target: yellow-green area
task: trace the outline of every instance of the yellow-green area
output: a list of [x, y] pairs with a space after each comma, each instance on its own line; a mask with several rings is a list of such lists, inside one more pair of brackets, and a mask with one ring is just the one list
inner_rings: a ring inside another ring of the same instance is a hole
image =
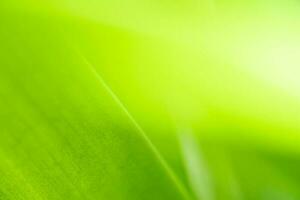
[[0, 200], [59, 200], [64, 199], [73, 200], [174, 200], [178, 199], [221, 200], [300, 200], [300, 27], [300, 2], [296, 0], [140, 0], [1, 0], [0, 5]]

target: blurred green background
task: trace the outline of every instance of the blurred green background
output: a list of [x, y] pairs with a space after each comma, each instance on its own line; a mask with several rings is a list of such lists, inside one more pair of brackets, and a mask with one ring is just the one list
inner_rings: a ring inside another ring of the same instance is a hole
[[296, 0], [139, 0], [1, 0], [0, 6], [0, 199], [58, 199], [148, 200], [170, 199], [236, 200], [300, 200], [300, 13], [300, 2]]

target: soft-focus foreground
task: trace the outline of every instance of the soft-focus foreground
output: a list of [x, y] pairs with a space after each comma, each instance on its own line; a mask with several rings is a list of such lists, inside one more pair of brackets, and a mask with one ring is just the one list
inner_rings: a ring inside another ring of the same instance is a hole
[[178, 200], [182, 199], [207, 200], [300, 200], [300, 2], [296, 0], [68, 0], [0, 0], [0, 200]]

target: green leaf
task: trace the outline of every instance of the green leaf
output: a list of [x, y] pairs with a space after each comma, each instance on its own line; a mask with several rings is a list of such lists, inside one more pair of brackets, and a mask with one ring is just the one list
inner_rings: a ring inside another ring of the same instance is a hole
[[99, 199], [118, 200], [163, 199], [244, 200], [260, 199], [265, 200], [300, 199], [299, 149], [300, 137], [299, 68], [299, 3], [294, 0], [280, 0], [272, 1], [250, 0], [243, 1], [231, 0], [210, 1], [126, 0], [1, 0], [0, 8], [0, 199]]

